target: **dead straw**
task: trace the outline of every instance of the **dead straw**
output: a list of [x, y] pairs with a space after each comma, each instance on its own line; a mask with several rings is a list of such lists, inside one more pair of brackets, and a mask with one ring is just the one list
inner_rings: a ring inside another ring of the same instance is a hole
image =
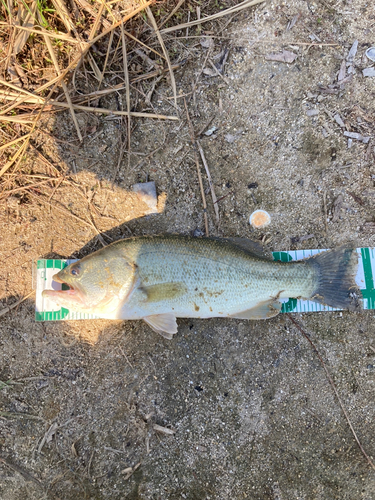
[[131, 147], [131, 125], [130, 102], [130, 88], [128, 68], [128, 61], [127, 54], [126, 43], [123, 24], [121, 24], [122, 49], [123, 53], [123, 57], [124, 75], [126, 90], [126, 98], [127, 114], [128, 112], [127, 119], [127, 135], [128, 149], [127, 153], [128, 161], [128, 170], [130, 169]]
[[199, 25], [205, 22], [209, 21], [213, 21], [222, 17], [233, 14], [242, 10], [260, 3], [262, 3], [266, 0], [246, 0], [241, 3], [237, 5], [224, 10], [215, 14], [186, 23], [181, 24], [168, 28], [161, 30], [161, 33], [168, 33], [179, 30], [182, 30], [189, 27]]
[[196, 166], [201, 194], [202, 198], [205, 226], [206, 237], [209, 237], [209, 232], [207, 212], [207, 207], [204, 189], [200, 169], [199, 160], [197, 152], [197, 146], [193, 127], [189, 115], [186, 100], [184, 97], [184, 102], [186, 113], [189, 129], [191, 140], [193, 146]]
[[196, 141], [201, 157], [202, 161], [204, 165], [209, 183], [215, 213], [217, 222], [219, 223], [220, 221], [219, 210], [217, 202], [217, 198], [214, 190], [214, 186], [212, 180], [209, 169], [208, 164], [205, 157], [203, 149], [199, 141], [197, 139]]
[[168, 66], [170, 77], [174, 98], [174, 104], [177, 109], [177, 89], [171, 62], [169, 56], [159, 29], [156, 22], [151, 10], [150, 7], [146, 7], [146, 11], [150, 21], [153, 27], [160, 44], [166, 60]]
[[30, 297], [36, 292], [33, 290], [13, 304], [4, 308], [5, 309], [0, 310], [0, 317], [11, 311], [13, 309], [20, 305], [21, 303]]

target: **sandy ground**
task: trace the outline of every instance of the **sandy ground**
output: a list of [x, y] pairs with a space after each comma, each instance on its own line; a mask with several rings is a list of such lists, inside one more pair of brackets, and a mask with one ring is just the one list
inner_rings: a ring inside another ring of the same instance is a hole
[[[0, 497], [8, 500], [37, 499], [187, 499], [191, 500], [236, 499], [266, 500], [375, 499], [375, 475], [359, 449], [315, 352], [285, 314], [263, 323], [228, 320], [179, 320], [179, 333], [169, 342], [140, 322], [108, 322], [35, 323], [33, 300], [29, 299], [0, 319], [0, 380], [10, 385], [0, 387]], [[374, 247], [374, 157], [375, 77], [364, 77], [361, 70], [372, 65], [363, 53], [375, 43], [375, 7], [365, 0], [269, 2], [218, 26], [219, 37], [201, 42], [200, 38], [175, 41], [179, 60], [187, 61], [176, 73], [178, 92], [186, 95], [190, 115], [206, 157], [219, 203], [220, 223], [216, 219], [208, 188], [207, 198], [210, 235], [244, 237], [265, 241], [274, 250], [331, 247], [349, 242]], [[181, 122], [133, 120], [132, 154], [118, 162], [124, 125], [121, 121], [83, 114], [79, 118], [88, 136], [80, 146], [68, 114], [50, 118], [45, 127], [59, 138], [60, 143], [41, 133], [35, 143], [55, 166], [71, 171], [48, 205], [33, 195], [13, 196], [0, 206], [1, 297], [4, 308], [32, 289], [32, 261], [40, 256], [80, 257], [101, 246], [92, 222], [107, 242], [126, 236], [170, 232], [203, 234], [203, 211], [194, 157], [182, 97], [178, 101]], [[375, 462], [375, 349], [373, 312], [359, 313], [313, 313], [295, 317], [309, 333], [331, 373], [351, 421], [367, 453]], [[154, 180], [160, 197], [160, 214], [144, 216], [145, 207], [130, 190], [133, 183]], [[153, 93], [152, 106], [158, 112], [174, 114], [169, 83], [161, 81]], [[254, 231], [247, 222], [251, 212], [261, 207], [272, 214], [272, 224], [262, 231]], [[288, 50], [297, 56], [292, 64], [267, 60], [266, 56]], [[216, 76], [209, 62], [219, 63], [224, 50], [229, 52], [223, 77]], [[25, 167], [37, 172], [39, 159], [31, 151]], [[371, 138], [367, 143], [353, 139], [350, 148], [345, 131]], [[356, 39], [359, 47], [353, 62], [343, 63]], [[117, 109], [114, 97], [99, 103]], [[341, 66], [345, 68], [344, 83], [337, 82]], [[202, 166], [205, 189], [209, 186]], [[215, 127], [211, 136], [202, 133]]]

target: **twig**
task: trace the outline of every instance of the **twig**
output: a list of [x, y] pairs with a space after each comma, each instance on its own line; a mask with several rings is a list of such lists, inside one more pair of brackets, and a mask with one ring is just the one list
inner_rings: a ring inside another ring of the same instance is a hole
[[[179, 118], [175, 116], [170, 116], [157, 114], [137, 112], [133, 112], [112, 110], [104, 108], [98, 108], [94, 107], [84, 106], [73, 104], [73, 108], [76, 109], [89, 112], [100, 113], [108, 115], [131, 116], [135, 117], [148, 118], [162, 119], [167, 120], [178, 120]], [[69, 105], [66, 103], [56, 101], [52, 101], [52, 106], [55, 106], [65, 108], [69, 108]], [[0, 122], [1, 120], [6, 117], [0, 117]]]
[[166, 48], [162, 37], [154, 17], [150, 8], [151, 7], [147, 7], [146, 10], [147, 14], [154, 29], [157, 37], [162, 48], [168, 67], [171, 81], [171, 85], [173, 90], [175, 107], [177, 108], [177, 89], [171, 62], [169, 56], [168, 52]]
[[[67, 102], [69, 106], [70, 112], [79, 138], [82, 143], [82, 139], [83, 140], [79, 125], [76, 117], [68, 89], [68, 88], [64, 80], [62, 78], [61, 83]], [[49, 52], [57, 74], [60, 77], [61, 73], [56, 56], [54, 52], [51, 40], [48, 36], [44, 35], [44, 39]]]
[[189, 127], [190, 135], [193, 147], [198, 177], [200, 188], [202, 199], [203, 208], [205, 224], [205, 228], [206, 236], [209, 237], [209, 231], [207, 213], [207, 207], [204, 189], [202, 179], [197, 151], [197, 147], [195, 138], [194, 134], [194, 130], [189, 115], [187, 106], [186, 99], [184, 99], [184, 103]]
[[125, 37], [123, 24], [121, 24], [122, 49], [123, 53], [123, 58], [124, 74], [126, 90], [126, 109], [128, 113], [127, 122], [127, 135], [128, 149], [127, 153], [128, 157], [128, 170], [130, 169], [131, 147], [131, 131], [130, 98], [130, 88], [128, 68], [128, 62]]
[[219, 72], [219, 71], [211, 60], [207, 61], [209, 62], [211, 66], [214, 70], [218, 77], [219, 76], [227, 85], [231, 85], [230, 84], [226, 77]]
[[14, 471], [19, 473], [26, 481], [33, 482], [39, 486], [40, 488], [44, 489], [44, 488], [42, 484], [39, 480], [19, 466], [15, 464], [4, 458], [0, 457], [0, 463], [2, 463]]
[[324, 216], [324, 220], [326, 236], [328, 235], [328, 224], [327, 217], [328, 219], [327, 206], [326, 196], [327, 194], [326, 189], [323, 194], [323, 200]]
[[92, 228], [97, 234], [99, 239], [103, 246], [103, 247], [107, 245], [105, 243], [101, 234], [98, 230], [95, 225], [92, 221], [88, 221], [74, 214], [67, 209], [63, 207], [61, 207], [46, 200], [41, 196], [38, 196], [31, 192], [30, 191], [31, 196], [32, 196], [55, 209], [65, 214], [69, 215], [79, 221]]
[[198, 147], [206, 172], [211, 192], [212, 199], [215, 213], [218, 224], [220, 222], [219, 209], [217, 203], [217, 198], [215, 192], [207, 162], [205, 157], [204, 152], [199, 141], [197, 140], [196, 139], [196, 143]]
[[347, 421], [354, 438], [358, 445], [362, 453], [373, 470], [375, 470], [375, 466], [370, 458], [364, 449], [355, 431], [351, 422], [344, 406], [339, 395], [333, 380], [317, 348], [307, 334], [299, 324], [294, 319], [289, 313], [287, 315], [291, 321], [303, 335], [308, 341], [310, 343], [325, 371], [328, 379], [335, 394], [342, 410]]
[[0, 411], [0, 415], [1, 417], [16, 418], [24, 418], [32, 420], [45, 421], [43, 418], [38, 416], [24, 413]]
[[181, 30], [191, 26], [199, 25], [205, 22], [214, 20], [224, 16], [229, 15], [244, 9], [255, 5], [264, 2], [264, 0], [244, 0], [243, 2], [237, 5], [224, 10], [215, 14], [197, 20], [167, 28], [161, 31], [161, 33], [168, 33], [174, 31]]
[[22, 140], [27, 138], [30, 134], [26, 134], [26, 135], [20, 137], [9, 142], [2, 146], [0, 146], [0, 151], [3, 151], [1, 150], [6, 149], [11, 146], [21, 141]]
[[105, 72], [107, 65], [111, 47], [113, 42], [114, 32], [115, 31], [111, 31], [109, 40], [108, 45], [106, 56], [104, 63], [103, 68], [100, 79], [99, 80], [98, 87], [98, 91], [99, 91], [102, 81], [104, 77]]
[[[160, 76], [160, 72], [165, 73], [170, 70], [168, 69], [162, 69], [161, 71], [157, 70], [138, 76], [132, 79], [131, 82], [133, 84], [143, 80], [146, 80], [152, 78]], [[172, 70], [178, 69], [181, 65], [182, 64], [174, 64], [176, 65], [172, 65]]]
[[13, 309], [15, 308], [28, 298], [36, 292], [34, 290], [13, 304], [12, 305], [8, 306], [0, 311], [0, 316], [2, 316], [9, 312]]
[[167, 23], [172, 16], [176, 13], [185, 1], [186, 0], [179, 0], [178, 4], [175, 7], [170, 13], [162, 22], [159, 27], [159, 31], [161, 29], [163, 25]]

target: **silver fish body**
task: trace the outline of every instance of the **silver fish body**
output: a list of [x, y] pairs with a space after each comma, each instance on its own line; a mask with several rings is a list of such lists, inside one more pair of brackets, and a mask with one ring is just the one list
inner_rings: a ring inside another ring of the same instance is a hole
[[54, 279], [69, 285], [71, 289], [67, 292], [45, 291], [46, 296], [69, 308], [97, 314], [102, 317], [117, 319], [143, 319], [156, 331], [169, 338], [177, 331], [176, 317], [210, 318], [215, 317], [227, 317], [247, 319], [265, 319], [277, 315], [281, 308], [280, 298], [297, 297], [309, 298], [326, 304], [353, 310], [359, 308], [358, 293], [353, 279], [357, 264], [356, 251], [342, 248], [335, 251], [321, 253], [317, 256], [303, 261], [287, 263], [274, 261], [264, 253], [258, 245], [248, 240], [198, 238], [170, 235], [160, 235], [125, 239], [114, 243], [72, 264], [58, 273]]

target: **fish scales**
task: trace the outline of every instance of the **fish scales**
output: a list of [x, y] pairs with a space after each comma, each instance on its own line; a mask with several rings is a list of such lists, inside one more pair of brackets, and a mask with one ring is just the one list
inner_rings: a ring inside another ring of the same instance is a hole
[[[172, 309], [178, 317], [194, 317], [205, 318], [215, 316], [230, 316], [270, 298], [306, 295], [313, 291], [313, 270], [300, 263], [291, 266], [284, 263], [266, 260], [250, 254], [230, 243], [223, 244], [217, 240], [188, 238], [182, 240], [178, 237], [169, 236], [162, 239], [148, 238], [122, 241], [127, 255], [136, 262], [141, 283], [150, 286], [160, 283], [185, 283], [186, 293], [153, 304], [153, 313], [161, 313]], [[135, 292], [128, 303], [124, 304], [122, 313], [134, 320], [142, 316], [142, 308], [147, 302], [146, 298], [142, 300], [142, 287], [139, 293]]]

